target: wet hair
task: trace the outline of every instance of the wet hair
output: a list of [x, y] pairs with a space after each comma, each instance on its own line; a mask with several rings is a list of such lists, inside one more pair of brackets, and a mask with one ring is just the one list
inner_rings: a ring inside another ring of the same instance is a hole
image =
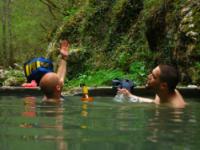
[[173, 92], [175, 89], [179, 81], [179, 75], [178, 70], [174, 67], [170, 65], [166, 65], [162, 64], [163, 65], [159, 65], [160, 71], [161, 71], [160, 76], [160, 77], [161, 82], [166, 82], [168, 86], [169, 92]]

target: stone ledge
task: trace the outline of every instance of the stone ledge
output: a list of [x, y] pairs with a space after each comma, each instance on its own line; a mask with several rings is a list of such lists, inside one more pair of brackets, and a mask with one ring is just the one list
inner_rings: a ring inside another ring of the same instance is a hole
[[[90, 92], [92, 96], [114, 96], [116, 93], [116, 91], [111, 88], [113, 87], [99, 87], [95, 88], [90, 88], [89, 91]], [[200, 98], [200, 87], [195, 87], [191, 88], [185, 87], [179, 87], [177, 88], [184, 97], [191, 97]], [[135, 94], [135, 95], [142, 96], [146, 96], [150, 97], [154, 96], [154, 94], [152, 90], [147, 89], [144, 87], [137, 87], [131, 92]]]
[[11, 95], [12, 97], [12, 95], [23, 96], [29, 95], [33, 96], [42, 95], [42, 92], [41, 92], [39, 87], [34, 88], [30, 88], [18, 87], [4, 86], [6, 87], [0, 87], [0, 96], [7, 96]]
[[[24, 96], [28, 95], [37, 96], [42, 95], [42, 92], [41, 92], [39, 87], [33, 88], [14, 87], [0, 87], [0, 96], [16, 95], [20, 95]], [[110, 87], [90, 87], [89, 90], [89, 94], [92, 96], [114, 96], [116, 93], [116, 91]], [[177, 89], [182, 93], [184, 97], [191, 97], [200, 98], [200, 87], [189, 87], [191, 88], [185, 87], [178, 87]], [[150, 90], [149, 90], [144, 87], [137, 87], [131, 92], [139, 96], [154, 96], [154, 93]], [[64, 95], [81, 96], [82, 94], [81, 88], [73, 88], [69, 90], [63, 92], [63, 96]]]

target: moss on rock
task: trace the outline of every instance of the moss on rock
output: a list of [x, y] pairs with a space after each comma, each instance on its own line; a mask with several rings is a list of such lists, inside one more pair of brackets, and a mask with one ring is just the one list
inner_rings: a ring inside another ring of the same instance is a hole
[[[119, 68], [128, 73], [128, 69], [133, 62], [145, 60], [145, 65], [147, 68], [151, 68], [160, 63], [168, 63], [177, 65], [181, 71], [182, 77], [182, 82], [188, 84], [191, 82], [194, 84], [198, 84], [200, 77], [198, 77], [198, 68], [195, 67], [195, 63], [199, 63], [200, 51], [200, 4], [198, 0], [184, 0], [180, 1], [168, 0], [117, 0], [106, 1], [108, 0], [96, 1], [89, 0], [83, 5], [79, 5], [64, 19], [63, 24], [52, 38], [54, 42], [60, 38], [68, 38], [71, 42], [74, 48], [86, 50], [85, 56], [87, 59], [82, 60], [83, 54], [78, 61], [83, 62], [85, 69], [79, 69], [76, 66], [73, 70], [73, 65], [70, 65], [73, 71], [73, 75], [78, 74], [84, 71], [111, 68]], [[188, 80], [184, 82], [184, 78], [192, 79], [192, 81]]]

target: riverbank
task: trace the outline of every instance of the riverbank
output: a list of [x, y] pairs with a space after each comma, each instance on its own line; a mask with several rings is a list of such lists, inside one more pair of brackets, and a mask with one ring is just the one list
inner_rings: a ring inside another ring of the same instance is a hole
[[[7, 86], [5, 87], [0, 87], [0, 96], [10, 96], [14, 95], [21, 96], [37, 96], [42, 95], [42, 92], [41, 92], [39, 87], [33, 88], [14, 87]], [[116, 93], [116, 91], [109, 86], [106, 86], [102, 87], [89, 87], [89, 94], [92, 96], [114, 96]], [[193, 86], [191, 87], [179, 87], [177, 88], [181, 93], [184, 97], [190, 97], [199, 98], [200, 96], [200, 87]], [[133, 91], [132, 92], [137, 95], [142, 96], [152, 96], [154, 95], [152, 91], [141, 86], [142, 87], [135, 87]], [[82, 92], [80, 87], [75, 87], [77, 88], [72, 88], [68, 90], [63, 91], [63, 93], [62, 94], [66, 96], [70, 95], [71, 96], [81, 96]]]

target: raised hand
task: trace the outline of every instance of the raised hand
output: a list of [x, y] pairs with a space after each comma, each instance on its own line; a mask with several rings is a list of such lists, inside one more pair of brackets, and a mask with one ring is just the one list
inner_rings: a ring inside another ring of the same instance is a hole
[[61, 54], [63, 59], [67, 59], [68, 55], [69, 44], [67, 40], [62, 40], [60, 44], [60, 54]]

